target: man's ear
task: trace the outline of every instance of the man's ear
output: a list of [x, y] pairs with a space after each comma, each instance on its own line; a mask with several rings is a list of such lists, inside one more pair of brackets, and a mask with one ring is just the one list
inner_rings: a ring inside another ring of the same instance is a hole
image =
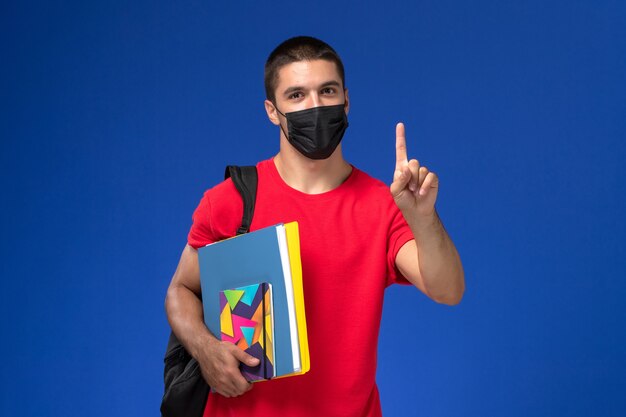
[[344, 107], [346, 115], [349, 113], [350, 104], [348, 90], [346, 87], [344, 90], [345, 103]]
[[264, 102], [265, 109], [268, 117], [271, 123], [275, 125], [279, 125], [280, 123], [277, 110], [273, 103], [270, 101], [266, 99]]

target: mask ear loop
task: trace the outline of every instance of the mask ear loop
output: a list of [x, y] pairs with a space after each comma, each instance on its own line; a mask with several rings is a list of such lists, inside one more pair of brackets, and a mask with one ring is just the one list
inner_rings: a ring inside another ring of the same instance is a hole
[[[286, 139], [289, 139], [289, 137], [287, 133], [285, 131], [282, 126], [282, 124], [279, 118], [279, 125], [281, 130], [285, 136]], [[274, 106], [277, 112], [281, 115], [286, 119], [287, 119], [286, 115], [281, 112], [278, 108], [275, 103], [272, 103]]]

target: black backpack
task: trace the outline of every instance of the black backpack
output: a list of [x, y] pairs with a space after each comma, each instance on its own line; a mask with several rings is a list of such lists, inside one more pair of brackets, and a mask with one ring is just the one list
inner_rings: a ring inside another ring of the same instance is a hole
[[[164, 359], [164, 382], [165, 388], [160, 409], [162, 417], [201, 417], [205, 407], [210, 388], [202, 376], [198, 362], [190, 355], [171, 331]], [[249, 232], [255, 205], [258, 178], [256, 168], [252, 166], [226, 166], [225, 179], [230, 177], [242, 197], [244, 207], [241, 227], [237, 231], [237, 235]]]

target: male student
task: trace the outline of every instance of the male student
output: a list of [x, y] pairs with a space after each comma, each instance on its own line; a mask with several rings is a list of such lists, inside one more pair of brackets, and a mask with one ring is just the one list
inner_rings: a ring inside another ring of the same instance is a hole
[[242, 214], [242, 201], [231, 180], [226, 180], [206, 192], [195, 211], [188, 241], [167, 293], [166, 310], [173, 331], [200, 365], [205, 379], [216, 392], [209, 395], [205, 416], [381, 416], [381, 410], [375, 378], [377, 343], [385, 288], [393, 283], [412, 284], [436, 302], [452, 305], [459, 303], [464, 291], [464, 276], [460, 259], [434, 208], [439, 185], [437, 176], [413, 159], [408, 161], [404, 125], [396, 126], [396, 159], [393, 180], [390, 188], [349, 164], [342, 155], [341, 141], [348, 125], [349, 97], [344, 82], [344, 67], [337, 53], [326, 43], [310, 37], [296, 37], [283, 42], [270, 55], [265, 65], [266, 112], [270, 121], [278, 127], [280, 149], [277, 155], [258, 164], [258, 192], [251, 230], [293, 220], [299, 223], [311, 370], [304, 375], [251, 384], [243, 378], [238, 368], [240, 361], [254, 367], [258, 362], [233, 344], [217, 340], [203, 324], [197, 248], [233, 236], [240, 225]]

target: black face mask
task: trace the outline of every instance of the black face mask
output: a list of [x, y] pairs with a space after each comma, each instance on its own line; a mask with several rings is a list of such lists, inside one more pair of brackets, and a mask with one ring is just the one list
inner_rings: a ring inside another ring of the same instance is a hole
[[299, 111], [282, 114], [275, 105], [277, 111], [287, 119], [288, 134], [284, 132], [292, 146], [309, 159], [327, 159], [334, 152], [341, 140], [348, 125], [347, 117], [344, 109], [346, 104], [339, 104], [341, 105], [321, 106]]

